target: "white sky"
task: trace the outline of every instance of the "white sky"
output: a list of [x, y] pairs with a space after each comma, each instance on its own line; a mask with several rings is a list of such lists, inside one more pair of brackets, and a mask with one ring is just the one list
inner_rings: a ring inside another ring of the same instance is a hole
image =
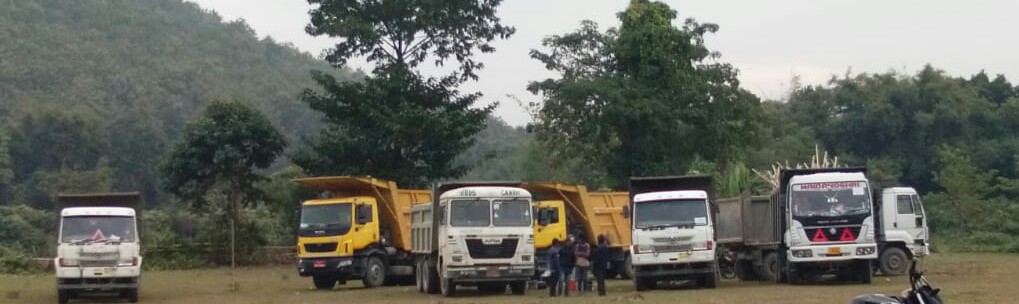
[[[742, 86], [764, 99], [782, 99], [787, 91], [792, 75], [799, 75], [803, 84], [822, 84], [833, 75], [841, 75], [851, 68], [852, 73], [898, 71], [914, 73], [927, 62], [956, 76], [968, 76], [985, 69], [990, 74], [1003, 74], [1015, 83], [1019, 76], [1019, 41], [1017, 37], [1019, 1], [887, 0], [824, 1], [810, 0], [689, 0], [685, 1], [665, 0], [683, 19], [690, 17], [720, 25], [720, 31], [706, 39], [708, 47], [722, 53], [721, 61], [729, 62], [739, 69]], [[541, 100], [524, 89], [528, 82], [556, 76], [527, 55], [530, 49], [540, 48], [540, 39], [550, 35], [571, 32], [585, 19], [593, 20], [603, 28], [619, 26], [615, 14], [625, 8], [629, 0], [505, 0], [497, 11], [504, 24], [516, 27], [517, 31], [511, 39], [494, 43], [497, 52], [477, 57], [487, 65], [479, 74], [481, 80], [461, 86], [463, 91], [480, 91], [485, 95], [481, 104], [499, 101], [501, 106], [494, 112], [512, 125], [523, 125], [530, 121], [526, 111], [506, 95], [511, 94], [526, 102]], [[260, 35], [292, 43], [300, 49], [317, 56], [336, 41], [326, 37], [312, 37], [304, 32], [311, 6], [303, 0], [187, 0], [217, 12], [227, 20], [242, 18]], [[371, 70], [363, 61], [355, 61], [351, 67]], [[428, 66], [426, 73], [439, 71]]]

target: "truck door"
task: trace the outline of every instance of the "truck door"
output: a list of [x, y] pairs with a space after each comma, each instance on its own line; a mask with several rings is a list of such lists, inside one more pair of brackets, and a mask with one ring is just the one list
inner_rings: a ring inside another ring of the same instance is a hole
[[896, 195], [896, 208], [897, 210], [895, 218], [895, 223], [893, 223], [893, 228], [899, 230], [908, 232], [911, 236], [916, 237], [920, 231], [921, 226], [917, 224], [917, 213], [920, 211], [915, 211], [913, 200], [913, 195], [900, 193]]
[[920, 195], [914, 194], [910, 196], [912, 202], [914, 213], [914, 224], [915, 228], [908, 232], [916, 239], [927, 239], [927, 224], [925, 211], [919, 196]]

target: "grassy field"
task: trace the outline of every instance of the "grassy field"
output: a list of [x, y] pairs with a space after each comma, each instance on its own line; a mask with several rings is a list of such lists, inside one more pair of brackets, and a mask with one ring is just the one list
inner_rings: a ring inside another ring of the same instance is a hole
[[[462, 295], [452, 298], [417, 293], [413, 286], [380, 288], [368, 290], [353, 282], [330, 291], [319, 291], [312, 289], [310, 279], [298, 277], [293, 267], [265, 267], [231, 270], [225, 269], [178, 271], [149, 271], [144, 274], [141, 303], [334, 303], [338, 302], [439, 304], [444, 303], [517, 303], [521, 304], [547, 302], [606, 303], [635, 302], [658, 303], [674, 302], [699, 303], [845, 303], [854, 296], [863, 293], [897, 293], [907, 287], [906, 277], [875, 277], [874, 284], [821, 284], [805, 286], [777, 285], [773, 283], [726, 281], [717, 289], [705, 290], [682, 288], [635, 293], [629, 281], [610, 280], [609, 295], [604, 297], [590, 296], [548, 299], [546, 290], [529, 291], [526, 296], [476, 294], [471, 290], [463, 290]], [[940, 254], [927, 259], [924, 264], [932, 284], [943, 289], [943, 298], [949, 303], [1011, 303], [1019, 299], [1019, 290], [1016, 280], [1019, 276], [1019, 255], [989, 254]], [[48, 275], [20, 276], [0, 275], [0, 303], [55, 303], [54, 278]], [[116, 303], [120, 300], [92, 299], [80, 299], [71, 303]]]

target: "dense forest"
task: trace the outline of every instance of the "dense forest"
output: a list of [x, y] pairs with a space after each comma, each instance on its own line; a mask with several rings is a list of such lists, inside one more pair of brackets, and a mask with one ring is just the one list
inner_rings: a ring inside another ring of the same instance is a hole
[[[189, 133], [202, 134], [200, 117], [215, 100], [234, 100], [257, 121], [262, 114], [283, 138], [272, 147], [287, 147], [270, 165], [258, 168], [240, 217], [250, 219], [238, 228], [244, 253], [263, 245], [291, 245], [295, 202], [311, 194], [288, 181], [311, 173], [358, 174], [371, 170], [351, 159], [326, 159], [336, 146], [403, 140], [416, 146], [420, 115], [436, 109], [416, 106], [406, 97], [355, 102], [353, 96], [374, 97], [363, 88], [393, 88], [386, 77], [400, 76], [398, 83], [422, 84], [402, 91], [442, 100], [426, 106], [457, 104], [441, 109], [454, 116], [478, 96], [454, 89], [471, 72], [440, 79], [422, 79], [406, 61], [383, 62], [371, 75], [342, 68], [342, 61], [332, 57], [322, 60], [270, 39], [259, 39], [243, 21], [226, 22], [213, 12], [183, 1], [69, 1], [43, 0], [0, 5], [0, 78], [0, 227], [0, 272], [25, 269], [24, 257], [45, 256], [52, 245], [45, 241], [53, 228], [51, 199], [58, 192], [143, 191], [148, 204], [146, 237], [153, 267], [194, 267], [222, 262], [222, 247], [208, 247], [224, 239], [223, 206], [202, 209], [198, 203], [225, 199], [214, 192], [187, 196], [167, 190], [166, 184], [194, 182], [165, 179], [187, 175], [166, 167], [172, 150], [188, 155], [182, 140]], [[532, 79], [528, 89], [544, 100], [531, 105], [532, 124], [515, 128], [489, 115], [478, 128], [438, 130], [452, 134], [442, 168], [423, 167], [418, 176], [385, 176], [390, 170], [372, 175], [399, 180], [504, 179], [584, 183], [596, 189], [622, 189], [627, 176], [697, 173], [715, 174], [722, 194], [771, 191], [753, 172], [770, 169], [774, 164], [805, 162], [819, 149], [837, 156], [841, 164], [868, 167], [871, 176], [883, 185], [912, 185], [923, 193], [938, 250], [1019, 252], [1019, 143], [1019, 89], [1003, 76], [979, 70], [967, 75], [948, 75], [932, 63], [921, 70], [837, 75], [824, 84], [797, 84], [780, 100], [762, 100], [739, 87], [738, 71], [704, 43], [704, 38], [721, 27], [685, 19], [660, 2], [633, 1], [619, 28], [605, 29], [586, 21], [574, 32], [548, 37], [530, 55], [559, 76], [548, 79]], [[468, 125], [491, 109], [481, 109], [461, 117]], [[384, 156], [392, 150], [365, 150], [358, 152]], [[366, 130], [379, 135], [358, 137], [352, 130]], [[311, 146], [320, 155], [300, 154]], [[392, 123], [378, 115], [396, 115]], [[507, 38], [513, 29], [500, 28]]]

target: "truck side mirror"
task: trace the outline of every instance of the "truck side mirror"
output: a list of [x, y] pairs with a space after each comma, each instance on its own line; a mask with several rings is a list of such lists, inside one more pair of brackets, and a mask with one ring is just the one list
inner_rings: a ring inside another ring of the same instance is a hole
[[294, 209], [293, 217], [293, 221], [298, 224], [300, 223], [300, 220], [302, 212], [302, 208], [300, 207], [298, 207]]
[[625, 218], [629, 218], [630, 216], [630, 209], [629, 205], [624, 205], [622, 208], [622, 216]]
[[359, 204], [356, 208], [356, 223], [359, 225], [363, 225], [372, 222], [372, 210], [371, 205], [365, 204]]

